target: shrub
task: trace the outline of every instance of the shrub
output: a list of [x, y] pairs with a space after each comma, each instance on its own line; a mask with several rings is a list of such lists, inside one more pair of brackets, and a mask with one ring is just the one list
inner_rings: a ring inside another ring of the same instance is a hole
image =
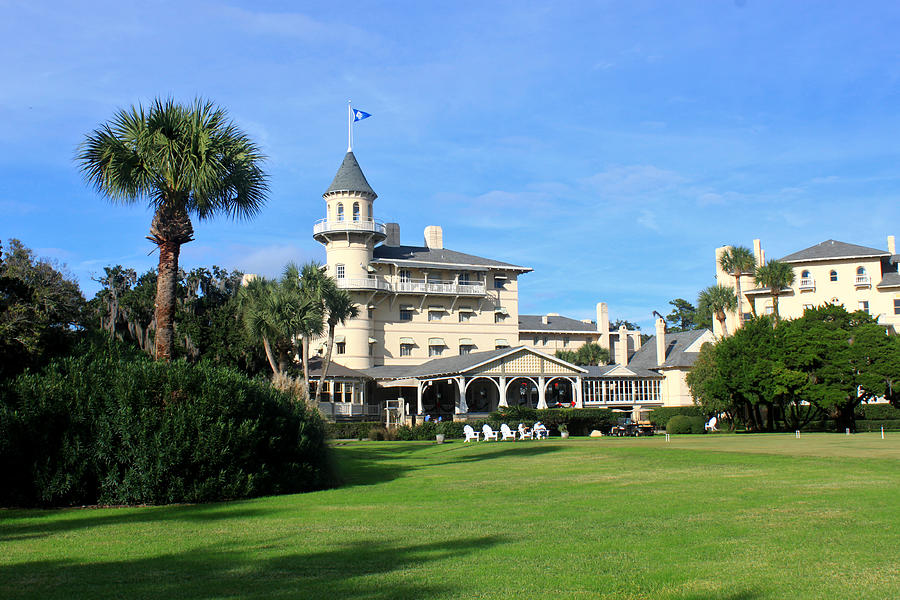
[[887, 419], [881, 420], [867, 419], [865, 420], [861, 420], [856, 422], [857, 431], [863, 432], [864, 431], [880, 431], [883, 426], [885, 430], [900, 430], [900, 419]]
[[660, 407], [656, 408], [650, 412], [649, 419], [652, 425], [658, 429], [665, 429], [669, 432], [667, 426], [669, 420], [675, 416], [691, 416], [689, 417], [705, 416], [701, 408], [696, 406], [686, 406], [684, 407]]
[[377, 422], [357, 421], [348, 421], [344, 422], [325, 422], [324, 425], [326, 434], [329, 439], [351, 439], [362, 440], [368, 438], [370, 430], [374, 427], [380, 426], [382, 424]]
[[19, 375], [0, 394], [0, 502], [4, 505], [159, 504], [178, 502], [203, 502], [318, 489], [332, 484], [324, 428], [318, 416], [263, 381], [252, 380], [233, 370], [204, 363], [193, 366], [181, 361], [158, 363], [111, 343], [98, 346], [82, 346], [74, 356], [53, 361], [41, 373]]
[[701, 434], [705, 432], [704, 426], [706, 421], [704, 417], [698, 416], [675, 415], [668, 419], [666, 430], [668, 434]]
[[856, 411], [858, 419], [875, 420], [895, 420], [900, 419], [900, 409], [888, 404], [881, 403], [877, 404], [864, 404], [859, 406]]

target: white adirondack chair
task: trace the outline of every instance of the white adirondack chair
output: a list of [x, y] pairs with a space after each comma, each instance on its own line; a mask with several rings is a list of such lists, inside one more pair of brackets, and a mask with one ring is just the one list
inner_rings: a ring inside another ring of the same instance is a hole
[[498, 440], [498, 436], [497, 432], [493, 431], [491, 427], [485, 423], [482, 429], [482, 433], [484, 441], [488, 441], [492, 440], [496, 441]]
[[523, 423], [519, 423], [518, 427], [518, 431], [520, 438], [518, 439], [523, 440], [527, 438], [534, 439], [534, 430], [529, 430], [525, 427]]
[[502, 437], [502, 441], [505, 441], [509, 439], [515, 441], [516, 437], [515, 434], [506, 423], [501, 425], [500, 430]]
[[471, 425], [465, 425], [464, 428], [465, 439], [464, 442], [468, 442], [473, 440], [475, 441], [479, 441], [479, 434], [475, 431]]

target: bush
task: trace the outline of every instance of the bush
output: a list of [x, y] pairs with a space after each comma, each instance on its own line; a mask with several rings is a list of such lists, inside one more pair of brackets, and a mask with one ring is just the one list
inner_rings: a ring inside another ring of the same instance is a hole
[[26, 506], [203, 502], [318, 489], [332, 484], [324, 428], [318, 415], [262, 381], [254, 381], [231, 369], [201, 363], [193, 367], [185, 362], [159, 363], [110, 343], [97, 346], [83, 346], [71, 357], [54, 360], [40, 374], [25, 373], [7, 384], [0, 394], [0, 504]]
[[326, 434], [329, 439], [350, 439], [363, 440], [368, 438], [370, 430], [374, 427], [383, 426], [378, 422], [354, 421], [348, 421], [346, 422], [325, 422], [324, 425]]
[[857, 407], [856, 414], [858, 419], [873, 420], [895, 420], [900, 419], [900, 409], [889, 404], [880, 403], [876, 404], [863, 404]]
[[891, 430], [900, 430], [900, 419], [887, 419], [883, 420], [865, 419], [856, 422], [857, 431], [863, 432], [864, 431], [880, 431], [882, 426], [886, 431]]
[[704, 427], [706, 422], [704, 417], [700, 416], [675, 415], [668, 419], [666, 428], [666, 432], [670, 434], [703, 434], [705, 431]]
[[650, 412], [649, 419], [652, 425], [658, 429], [666, 429], [668, 433], [673, 433], [668, 430], [667, 425], [670, 419], [675, 416], [703, 417], [705, 414], [700, 407], [694, 406], [687, 406], [683, 407], [660, 407], [656, 408]]

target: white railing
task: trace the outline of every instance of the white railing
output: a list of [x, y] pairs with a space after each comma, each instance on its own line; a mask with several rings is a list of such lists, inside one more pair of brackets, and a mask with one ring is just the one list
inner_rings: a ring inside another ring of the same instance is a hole
[[475, 283], [460, 284], [453, 281], [400, 279], [393, 284], [394, 291], [400, 293], [428, 293], [458, 295], [482, 295], [486, 292], [484, 285]]
[[340, 278], [336, 280], [337, 286], [342, 289], [348, 289], [359, 290], [357, 289], [391, 291], [391, 285], [386, 281], [379, 278]]
[[379, 221], [373, 220], [364, 220], [360, 221], [346, 220], [330, 220], [326, 218], [318, 221], [314, 224], [314, 235], [335, 231], [340, 232], [348, 231], [353, 232], [372, 232], [378, 234], [385, 234], [385, 225]]
[[320, 402], [319, 406], [322, 413], [326, 415], [337, 416], [377, 416], [381, 414], [381, 407], [378, 405], [356, 404], [341, 402]]
[[815, 282], [813, 278], [802, 278], [799, 285], [800, 289], [808, 289], [815, 290]]
[[869, 275], [856, 275], [855, 286], [871, 286]]

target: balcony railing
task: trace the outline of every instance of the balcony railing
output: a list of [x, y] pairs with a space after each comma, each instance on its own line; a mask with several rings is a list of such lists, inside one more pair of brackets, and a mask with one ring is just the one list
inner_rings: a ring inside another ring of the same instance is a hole
[[379, 221], [373, 220], [362, 220], [358, 221], [348, 220], [330, 220], [326, 218], [318, 221], [314, 224], [313, 236], [330, 232], [370, 232], [379, 235], [385, 235], [385, 225]]
[[869, 275], [856, 275], [855, 284], [856, 287], [866, 287], [871, 286], [871, 281]]
[[393, 290], [398, 293], [411, 293], [461, 295], [484, 295], [485, 291], [485, 284], [477, 283], [471, 283], [463, 284], [451, 281], [402, 279], [397, 281], [393, 285]]
[[802, 290], [815, 290], [816, 286], [815, 285], [815, 280], [812, 278], [802, 278], [800, 281], [799, 288]]
[[342, 289], [359, 290], [372, 290], [391, 291], [391, 287], [388, 282], [380, 278], [340, 278], [336, 280], [338, 287]]
[[344, 416], [348, 417], [359, 416], [380, 416], [381, 412], [381, 405], [356, 404], [341, 402], [320, 402], [319, 407], [320, 412], [326, 416]]

